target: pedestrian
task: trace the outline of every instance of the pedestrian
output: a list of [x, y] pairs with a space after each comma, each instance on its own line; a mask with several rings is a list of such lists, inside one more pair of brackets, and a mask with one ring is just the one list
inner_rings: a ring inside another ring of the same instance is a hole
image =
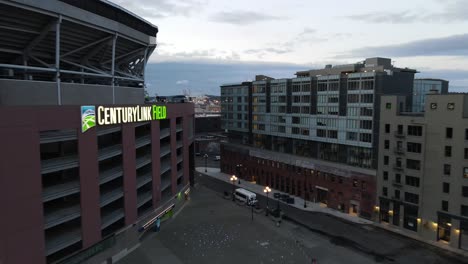
[[155, 230], [153, 231], [158, 232], [159, 232], [160, 228], [160, 218], [157, 218], [155, 224]]

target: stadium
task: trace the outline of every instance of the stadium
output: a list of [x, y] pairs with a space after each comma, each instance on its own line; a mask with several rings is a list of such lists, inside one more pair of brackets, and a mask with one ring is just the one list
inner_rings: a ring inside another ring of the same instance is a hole
[[113, 263], [137, 245], [158, 219], [162, 221], [181, 208], [188, 198], [193, 168], [193, 144], [194, 110], [192, 103], [145, 103], [145, 67], [156, 46], [157, 27], [123, 8], [106, 0], [0, 0], [0, 212], [0, 263]]

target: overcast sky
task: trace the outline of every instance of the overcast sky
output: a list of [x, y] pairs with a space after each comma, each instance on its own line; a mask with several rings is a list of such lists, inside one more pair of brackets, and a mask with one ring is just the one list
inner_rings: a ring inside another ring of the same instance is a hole
[[[198, 63], [231, 64], [264, 63], [265, 67], [289, 64], [296, 64], [306, 68], [331, 64], [350, 63], [360, 61], [367, 57], [391, 57], [397, 67], [410, 67], [420, 71], [419, 77], [432, 76], [441, 72], [450, 76], [451, 85], [457, 87], [468, 86], [468, 0], [401, 0], [383, 1], [367, 0], [355, 1], [333, 0], [322, 1], [302, 0], [254, 0], [113, 0], [118, 4], [158, 26], [158, 48], [149, 61], [158, 63], [170, 61]], [[191, 79], [173, 80], [175, 85], [190, 87]], [[276, 77], [292, 77], [293, 71], [289, 75]]]

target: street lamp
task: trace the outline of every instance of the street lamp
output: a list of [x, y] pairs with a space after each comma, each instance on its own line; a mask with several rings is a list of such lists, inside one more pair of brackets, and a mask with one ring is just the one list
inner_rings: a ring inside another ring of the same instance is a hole
[[236, 171], [237, 175], [239, 175], [238, 185], [239, 183], [240, 185], [240, 179], [242, 175], [241, 172], [242, 174], [242, 166], [244, 165], [240, 164], [237, 164], [236, 167]]
[[266, 216], [268, 216], [269, 207], [268, 202], [269, 202], [269, 198], [268, 196], [271, 191], [271, 190], [267, 185], [264, 190], [265, 194], [266, 192], [267, 198], [266, 212]]
[[208, 154], [206, 154], [204, 155], [205, 161], [205, 172], [207, 172], [207, 164]]
[[230, 179], [232, 183], [233, 188], [232, 193], [232, 201], [234, 201], [234, 190], [235, 186], [234, 184], [237, 179], [238, 178], [234, 175], [232, 175]]

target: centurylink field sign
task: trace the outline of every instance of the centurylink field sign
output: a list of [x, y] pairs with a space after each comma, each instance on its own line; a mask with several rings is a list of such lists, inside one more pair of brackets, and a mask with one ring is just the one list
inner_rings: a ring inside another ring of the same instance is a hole
[[81, 106], [82, 133], [97, 125], [110, 125], [126, 123], [140, 122], [164, 119], [166, 119], [167, 115], [166, 106], [159, 106], [155, 105], [147, 106], [138, 106], [122, 107], [111, 107], [97, 106], [97, 112], [95, 106]]

